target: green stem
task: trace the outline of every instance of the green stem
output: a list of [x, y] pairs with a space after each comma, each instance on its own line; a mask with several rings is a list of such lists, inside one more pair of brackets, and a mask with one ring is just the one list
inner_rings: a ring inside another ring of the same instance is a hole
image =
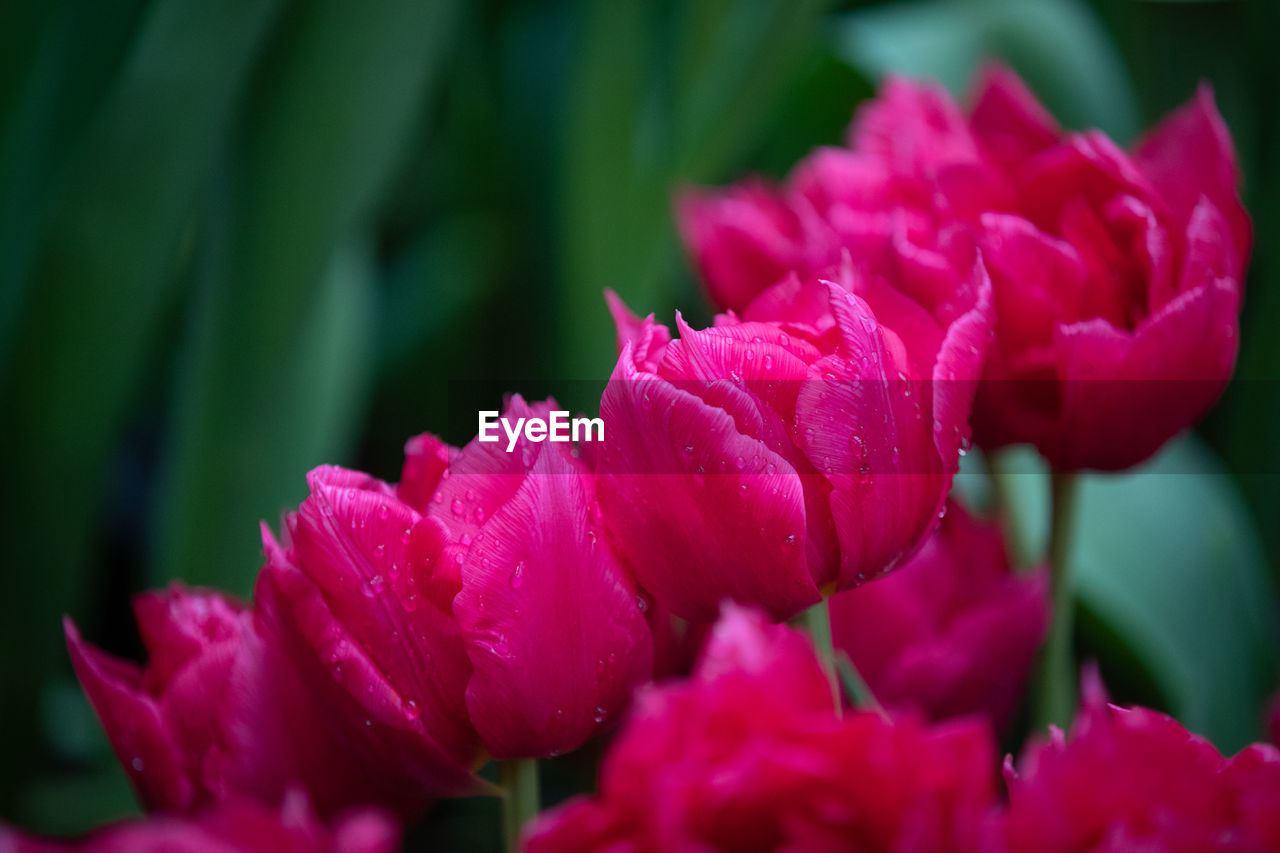
[[802, 618], [805, 626], [811, 637], [831, 687], [833, 703], [837, 716], [842, 715], [843, 708], [837, 671], [830, 622], [829, 599], [825, 595], [821, 601], [804, 612]]
[[1049, 725], [1067, 728], [1076, 708], [1077, 673], [1073, 656], [1073, 602], [1070, 577], [1070, 548], [1077, 490], [1076, 476], [1072, 473], [1055, 471], [1052, 475], [1052, 516], [1049, 545], [1050, 577], [1050, 592], [1052, 604], [1052, 620], [1041, 658], [1037, 687], [1035, 723], [1041, 729]]
[[836, 668], [846, 695], [849, 696], [855, 706], [862, 709], [877, 712], [883, 716], [885, 711], [846, 652], [840, 650], [836, 655]]
[[993, 450], [986, 454], [987, 468], [992, 491], [991, 514], [997, 519], [1011, 564], [1016, 570], [1021, 571], [1034, 562], [1034, 557], [1028, 554], [1029, 550], [1020, 533], [1013, 507], [1013, 492], [1011, 486], [1011, 478], [1017, 474], [1011, 470], [1008, 450]]
[[503, 826], [506, 852], [514, 853], [520, 849], [520, 835], [524, 826], [538, 814], [540, 806], [538, 768], [536, 759], [516, 759], [499, 762], [499, 781], [505, 792], [503, 812]]

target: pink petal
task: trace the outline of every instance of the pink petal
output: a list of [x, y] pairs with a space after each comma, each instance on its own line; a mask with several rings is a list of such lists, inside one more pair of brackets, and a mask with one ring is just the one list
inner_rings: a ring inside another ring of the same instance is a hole
[[1231, 376], [1238, 345], [1239, 285], [1231, 279], [1217, 279], [1187, 291], [1147, 319], [1132, 336], [1096, 319], [1060, 329], [1055, 345], [1063, 388], [1062, 416], [1053, 439], [1040, 447], [1051, 462], [1070, 469], [1085, 467], [1112, 470], [1128, 467], [1148, 457], [1173, 435], [1195, 422], [1215, 401]]
[[[812, 464], [832, 485], [830, 507], [840, 546], [840, 570], [835, 589], [848, 589], [889, 569], [913, 551], [933, 524], [950, 480], [944, 478], [925, 408], [928, 404], [929, 383], [910, 379], [900, 372], [888, 344], [891, 339], [862, 299], [830, 284], [831, 302], [843, 339], [840, 353], [814, 364], [797, 403], [798, 442]], [[829, 423], [849, 424], [847, 431], [826, 428]]]
[[370, 704], [369, 711], [389, 725], [416, 729], [463, 764], [472, 752], [473, 735], [467, 722], [462, 698], [469, 672], [460, 634], [450, 614], [427, 599], [430, 567], [417, 566], [410, 561], [410, 546], [418, 514], [405, 504], [371, 491], [327, 485], [335, 478], [333, 469], [321, 468], [308, 475], [313, 494], [300, 507], [294, 541], [297, 562], [317, 592], [311, 595], [296, 585], [295, 616], [323, 660], [335, 657], [342, 663], [339, 680], [363, 703], [368, 695], [386, 697]]
[[1150, 181], [1118, 146], [1098, 130], [1068, 136], [1062, 143], [1037, 155], [1028, 161], [1020, 176], [1022, 205], [1020, 212], [1046, 232], [1060, 235], [1063, 212], [1071, 204], [1085, 204], [1099, 211], [1116, 195], [1131, 195], [1143, 200], [1160, 214], [1164, 214], [1164, 204]]
[[1216, 107], [1212, 87], [1202, 83], [1192, 100], [1168, 116], [1136, 144], [1133, 155], [1136, 165], [1158, 189], [1174, 214], [1176, 224], [1180, 225], [1188, 220], [1203, 195], [1226, 217], [1239, 267], [1243, 268], [1251, 248], [1252, 226], [1239, 198], [1239, 169], [1230, 133]]
[[[419, 813], [431, 797], [474, 793], [481, 787], [469, 772], [479, 753], [475, 734], [466, 730], [465, 715], [458, 721], [421, 701], [411, 706], [383, 676], [355, 640], [334, 619], [318, 589], [299, 571], [289, 566], [268, 566], [260, 576], [256, 592], [261, 639], [256, 654], [246, 655], [230, 681], [227, 713], [232, 722], [224, 748], [210, 761], [209, 774], [233, 789], [253, 785], [280, 790], [296, 784], [306, 786], [322, 814], [330, 814], [355, 803], [379, 803], [407, 816]], [[421, 640], [402, 634], [397, 638], [407, 645]]]
[[979, 73], [970, 118], [970, 126], [985, 154], [1000, 163], [1004, 169], [1012, 171], [1032, 156], [1055, 145], [1061, 136], [1061, 129], [1057, 122], [1039, 102], [1014, 71], [1001, 63], [989, 62]]
[[553, 756], [576, 748], [624, 710], [633, 688], [648, 678], [653, 666], [652, 638], [643, 612], [646, 605], [607, 542], [588, 478], [559, 447], [542, 451], [519, 490], [487, 522], [462, 567], [462, 588], [453, 607], [466, 637], [467, 652], [475, 668], [466, 693], [472, 719], [490, 753], [499, 758]]
[[728, 411], [710, 406], [675, 383], [638, 371], [625, 351], [602, 398], [601, 412], [606, 425], [606, 443], [600, 462], [599, 498], [621, 547], [641, 584], [684, 618], [709, 622], [725, 598], [755, 603], [785, 619], [820, 599], [807, 565], [805, 510], [802, 485], [792, 465], [758, 439], [741, 433]]
[[[513, 452], [507, 452], [508, 438], [500, 426], [498, 442], [483, 442], [475, 438], [454, 455], [447, 473], [432, 498], [428, 513], [445, 524], [452, 539], [465, 548], [469, 546], [489, 518], [512, 497], [523, 482], [525, 474], [541, 451], [541, 445], [527, 441], [523, 436], [523, 429]], [[530, 405], [518, 394], [511, 397], [501, 415], [515, 426], [518, 419], [539, 418], [545, 420], [550, 410], [558, 407], [554, 399]]]
[[154, 698], [140, 690], [141, 671], [134, 665], [108, 655], [84, 642], [69, 618], [64, 618], [64, 629], [72, 663], [82, 687], [101, 722], [115, 753], [143, 803], [149, 808], [182, 811], [194, 804], [199, 796], [187, 772], [176, 734]]
[[436, 436], [425, 433], [407, 440], [404, 451], [405, 459], [400, 483], [396, 486], [396, 494], [398, 498], [419, 512], [426, 512], [431, 498], [448, 467], [450, 447]]
[[799, 252], [800, 226], [794, 215], [771, 189], [759, 183], [739, 185], [719, 195], [688, 191], [681, 194], [676, 207], [677, 221], [683, 241], [693, 257], [714, 303], [721, 308], [740, 310], [758, 293], [779, 279], [794, 267]]
[[848, 134], [850, 148], [885, 159], [896, 172], [907, 174], [932, 174], [942, 164], [978, 160], [976, 145], [959, 108], [939, 83], [913, 81], [890, 74], [881, 86], [876, 98], [860, 107]]
[[614, 291], [605, 289], [605, 298], [617, 331], [618, 347], [620, 353], [627, 343], [632, 344], [633, 358], [647, 369], [652, 371], [661, 360], [664, 351], [671, 338], [670, 331], [663, 325], [656, 322], [652, 313], [642, 320], [631, 311]]

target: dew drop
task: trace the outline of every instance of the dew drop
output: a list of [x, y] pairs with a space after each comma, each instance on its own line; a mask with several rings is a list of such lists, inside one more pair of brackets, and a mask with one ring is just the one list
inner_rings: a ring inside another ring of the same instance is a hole
[[450, 507], [451, 512], [456, 516], [462, 516], [465, 509], [463, 502], [460, 498], [455, 497], [451, 502]]
[[378, 517], [382, 520], [388, 519], [389, 515], [389, 507], [384, 503], [380, 503], [378, 509]]
[[403, 714], [406, 720], [411, 721], [417, 720], [420, 715], [420, 711], [416, 701], [411, 699], [404, 705]]
[[607, 716], [606, 710], [601, 706], [596, 706], [593, 719], [598, 724], [604, 722]]
[[647, 611], [649, 605], [646, 599], [643, 595], [639, 595], [636, 600], [636, 604], [639, 611], [643, 613], [643, 612]]
[[524, 570], [526, 565], [524, 561], [519, 561], [516, 564], [509, 578], [510, 586], [514, 589], [519, 588], [523, 585], [524, 579]]

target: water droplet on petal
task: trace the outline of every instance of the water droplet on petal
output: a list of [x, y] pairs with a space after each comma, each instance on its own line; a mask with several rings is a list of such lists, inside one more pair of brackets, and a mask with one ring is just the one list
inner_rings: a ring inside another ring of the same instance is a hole
[[606, 710], [601, 706], [596, 706], [593, 719], [598, 724], [604, 722], [607, 716]]
[[451, 512], [456, 516], [462, 516], [465, 510], [464, 502], [459, 498], [455, 497], [451, 502], [450, 507]]
[[416, 701], [411, 699], [404, 704], [403, 712], [405, 719], [409, 721], [413, 721], [418, 719], [420, 715], [420, 711]]
[[379, 519], [386, 520], [389, 516], [389, 507], [384, 503], [380, 503], [377, 511]]
[[510, 586], [514, 589], [521, 587], [524, 581], [524, 570], [526, 565], [524, 561], [519, 561], [516, 564], [509, 578]]

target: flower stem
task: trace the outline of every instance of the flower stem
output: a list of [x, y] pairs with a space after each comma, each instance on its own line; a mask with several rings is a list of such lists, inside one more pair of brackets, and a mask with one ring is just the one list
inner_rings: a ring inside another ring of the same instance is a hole
[[503, 822], [505, 849], [509, 853], [514, 853], [520, 849], [520, 836], [523, 827], [539, 813], [540, 804], [537, 759], [515, 759], [499, 762], [499, 782], [505, 792], [503, 808]]
[[1035, 722], [1039, 729], [1052, 725], [1064, 728], [1069, 725], [1076, 707], [1077, 673], [1073, 658], [1073, 601], [1070, 576], [1070, 549], [1077, 491], [1077, 479], [1074, 473], [1054, 471], [1051, 478], [1052, 508], [1049, 550], [1052, 613], [1049, 634], [1042, 652], [1037, 688]]
[[1020, 534], [1012, 506], [1013, 498], [1011, 478], [1018, 475], [1011, 470], [1008, 450], [995, 450], [987, 453], [986, 460], [992, 494], [991, 512], [998, 521], [1008, 556], [1013, 567], [1020, 572], [1035, 561], [1034, 557], [1028, 554], [1029, 550]]
[[806, 628], [810, 635], [831, 687], [833, 703], [837, 716], [842, 716], [843, 707], [841, 690], [837, 673], [830, 621], [829, 598], [824, 596], [820, 603], [816, 604], [805, 611], [802, 617]]
[[836, 654], [836, 667], [845, 693], [857, 708], [875, 712], [884, 716], [884, 710], [848, 655], [842, 650]]

